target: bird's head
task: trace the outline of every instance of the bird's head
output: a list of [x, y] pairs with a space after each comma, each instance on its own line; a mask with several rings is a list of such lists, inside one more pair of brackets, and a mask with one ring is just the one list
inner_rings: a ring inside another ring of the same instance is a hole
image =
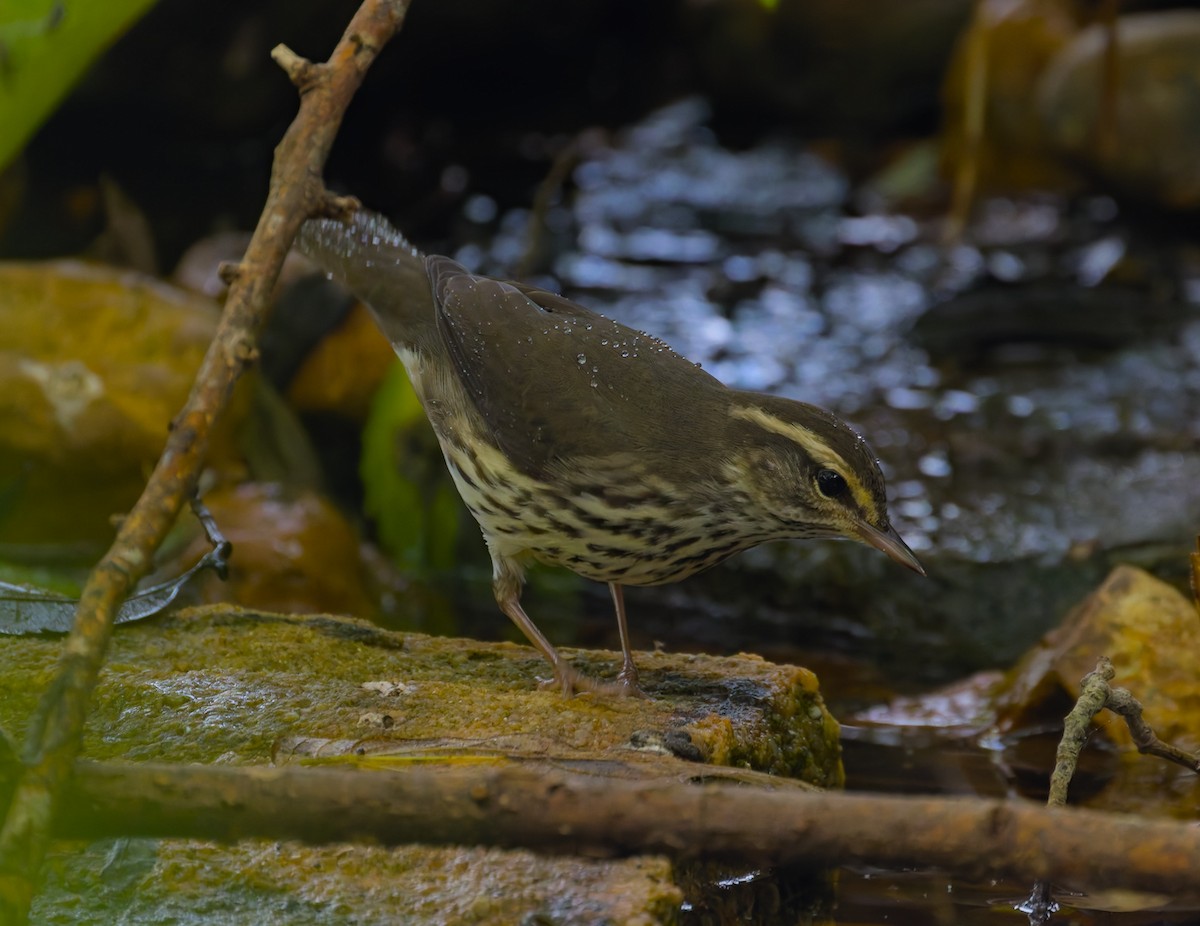
[[924, 568], [890, 523], [887, 510], [885, 483], [877, 461], [866, 442], [842, 420], [821, 408], [788, 399], [731, 390], [729, 430], [730, 445], [735, 448], [732, 464], [738, 486], [780, 528], [779, 537], [843, 537], [860, 541], [880, 550], [897, 562], [923, 575]]

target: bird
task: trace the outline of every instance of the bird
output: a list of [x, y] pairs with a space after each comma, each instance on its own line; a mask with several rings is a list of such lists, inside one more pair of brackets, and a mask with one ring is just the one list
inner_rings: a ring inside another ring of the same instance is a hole
[[[495, 602], [551, 666], [554, 677], [543, 682], [568, 696], [587, 691], [644, 697], [630, 642], [623, 588], [677, 583], [763, 541], [844, 537], [868, 544], [919, 574], [925, 570], [889, 521], [885, 484], [877, 459], [862, 436], [831, 412], [801, 401], [729, 387], [661, 341], [539, 287], [474, 274], [449, 257], [422, 253], [384, 218], [361, 208], [348, 218], [310, 218], [296, 239], [301, 252], [368, 306], [405, 368], [435, 433], [454, 484], [481, 531], [491, 557]], [[560, 567], [609, 586], [618, 626], [623, 662], [614, 682], [595, 679], [577, 670], [542, 633], [520, 604], [526, 568], [532, 560]]]

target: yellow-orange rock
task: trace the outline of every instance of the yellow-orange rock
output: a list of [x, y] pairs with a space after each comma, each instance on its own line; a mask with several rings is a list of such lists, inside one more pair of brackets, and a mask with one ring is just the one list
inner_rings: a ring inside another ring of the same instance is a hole
[[389, 367], [396, 362], [396, 355], [364, 305], [356, 304], [339, 326], [325, 335], [309, 354], [287, 388], [287, 398], [294, 407], [303, 412], [332, 412], [359, 421], [365, 420], [372, 399]]
[[[1028, 652], [1011, 672], [998, 706], [1002, 724], [1012, 726], [1056, 689], [1073, 699], [1079, 696], [1081, 678], [1095, 668], [1098, 657], [1107, 655], [1117, 672], [1112, 684], [1130, 690], [1143, 706], [1146, 719], [1159, 737], [1190, 751], [1200, 746], [1200, 640], [1200, 620], [1193, 605], [1178, 590], [1134, 566], [1120, 566], [1113, 570], [1101, 586], [1071, 611], [1062, 624]], [[1106, 710], [1094, 719], [1113, 741], [1131, 747], [1131, 740], [1124, 721]]]
[[[224, 582], [209, 572], [195, 580], [188, 593], [206, 603], [224, 602], [287, 613], [333, 612], [368, 618], [379, 611], [371, 587], [371, 580], [360, 553], [361, 541], [347, 519], [327, 498], [307, 490], [291, 492], [276, 484], [249, 483], [214, 489], [203, 500], [227, 539], [233, 544], [228, 580]], [[198, 535], [179, 558], [188, 566], [209, 548]]]
[[0, 542], [71, 547], [101, 543], [111, 535], [110, 516], [124, 512], [137, 497], [165, 442], [170, 420], [182, 406], [217, 323], [218, 311], [213, 303], [137, 274], [72, 261], [0, 264]]

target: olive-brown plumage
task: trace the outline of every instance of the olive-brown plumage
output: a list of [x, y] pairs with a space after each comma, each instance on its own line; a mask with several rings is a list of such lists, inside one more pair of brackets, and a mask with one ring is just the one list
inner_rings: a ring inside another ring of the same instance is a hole
[[[869, 543], [915, 571], [922, 567], [888, 522], [883, 475], [865, 442], [836, 416], [813, 405], [729, 388], [661, 342], [558, 296], [526, 285], [475, 276], [447, 257], [423, 256], [384, 220], [361, 212], [349, 226], [330, 220], [309, 221], [301, 232], [300, 249], [367, 303], [404, 363], [436, 433], [456, 486], [481, 528], [493, 560], [496, 601], [554, 667], [555, 682], [566, 692], [596, 687], [640, 694], [629, 641], [621, 587], [677, 582], [759, 542], [791, 538], [846, 537]], [[525, 565], [532, 558], [610, 585], [621, 634], [624, 664], [615, 686], [593, 682], [568, 665], [519, 605]]]

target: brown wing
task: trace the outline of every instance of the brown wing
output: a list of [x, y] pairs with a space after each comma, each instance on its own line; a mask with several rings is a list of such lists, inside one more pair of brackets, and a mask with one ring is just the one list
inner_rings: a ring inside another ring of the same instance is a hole
[[488, 427], [493, 440], [518, 467], [532, 475], [542, 475], [556, 463], [582, 457], [598, 457], [627, 450], [647, 459], [657, 453], [689, 458], [720, 445], [711, 423], [715, 408], [724, 415], [724, 385], [657, 339], [593, 312], [562, 297], [532, 287], [475, 276], [447, 257], [426, 257], [440, 333], [460, 379]]

